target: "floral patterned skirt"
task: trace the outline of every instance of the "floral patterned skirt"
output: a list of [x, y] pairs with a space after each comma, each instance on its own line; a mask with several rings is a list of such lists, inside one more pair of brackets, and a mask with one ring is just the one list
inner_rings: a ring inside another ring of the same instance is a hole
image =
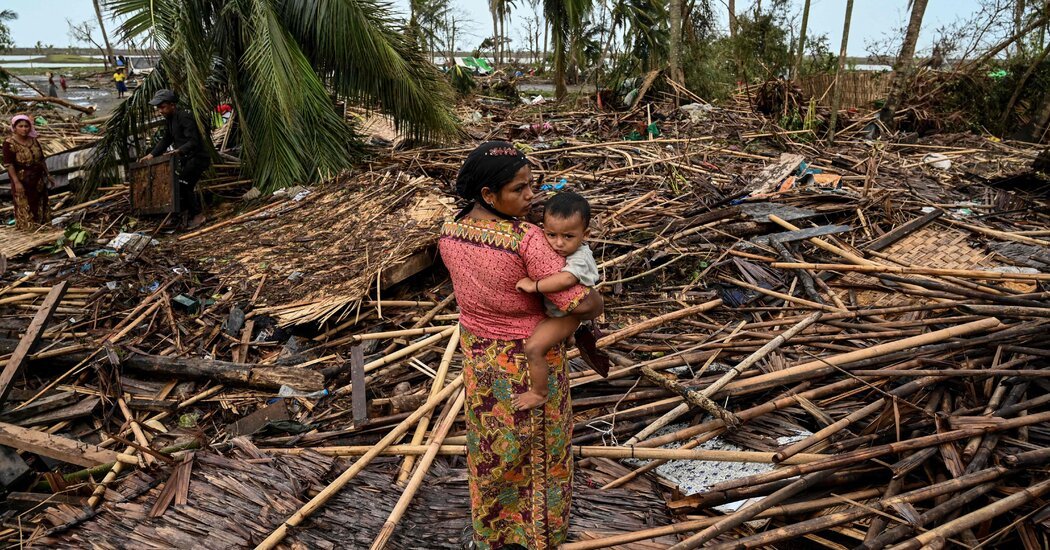
[[28, 231], [36, 230], [41, 225], [49, 224], [51, 220], [48, 199], [47, 179], [43, 172], [24, 170], [19, 173], [19, 178], [22, 184], [19, 191], [12, 190], [12, 195], [17, 229]]
[[549, 398], [545, 406], [527, 411], [514, 412], [512, 404], [513, 396], [528, 390], [528, 370], [522, 340], [498, 340], [479, 337], [463, 328], [461, 333], [466, 393], [467, 455], [474, 539], [481, 550], [497, 550], [509, 544], [517, 544], [532, 550], [554, 549], [565, 541], [568, 528], [573, 467], [570, 445], [572, 434], [572, 419], [566, 361], [563, 348], [556, 348], [549, 353]]

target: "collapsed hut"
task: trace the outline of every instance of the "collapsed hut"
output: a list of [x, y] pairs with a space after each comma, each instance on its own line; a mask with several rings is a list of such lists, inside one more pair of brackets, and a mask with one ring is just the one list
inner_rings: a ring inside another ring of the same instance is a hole
[[[1047, 546], [1050, 439], [1047, 358], [1050, 354], [1050, 198], [1032, 145], [969, 134], [942, 134], [902, 141], [867, 140], [872, 115], [855, 117], [828, 148], [807, 131], [785, 131], [755, 112], [748, 92], [719, 107], [699, 100], [677, 108], [667, 95], [650, 94], [632, 110], [561, 113], [544, 106], [514, 107], [486, 100], [464, 107], [473, 137], [508, 137], [527, 150], [545, 183], [561, 181], [590, 199], [595, 215], [590, 243], [602, 273], [604, 347], [616, 364], [607, 379], [573, 361], [574, 450], [578, 473], [568, 549], [750, 547], [917, 548], [944, 545], [1039, 548]], [[1, 536], [11, 544], [66, 548], [182, 547], [461, 548], [470, 537], [464, 430], [455, 402], [461, 386], [455, 295], [434, 250], [439, 223], [455, 209], [450, 184], [472, 142], [445, 148], [379, 148], [368, 163], [319, 186], [218, 204], [209, 224], [192, 233], [165, 234], [157, 220], [133, 215], [125, 186], [104, 187], [93, 201], [58, 206], [91, 237], [75, 245], [61, 228], [23, 235], [0, 227], [0, 351], [6, 364], [0, 380], [0, 479], [7, 489]], [[251, 185], [223, 164], [201, 187], [212, 197], [238, 198]]]

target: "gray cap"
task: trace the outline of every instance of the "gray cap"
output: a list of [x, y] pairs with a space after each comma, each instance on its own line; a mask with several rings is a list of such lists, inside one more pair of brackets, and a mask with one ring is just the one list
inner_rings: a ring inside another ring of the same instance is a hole
[[177, 103], [178, 99], [177, 95], [172, 90], [166, 89], [162, 89], [157, 91], [149, 102], [150, 105], [157, 106], [163, 103], [168, 102]]

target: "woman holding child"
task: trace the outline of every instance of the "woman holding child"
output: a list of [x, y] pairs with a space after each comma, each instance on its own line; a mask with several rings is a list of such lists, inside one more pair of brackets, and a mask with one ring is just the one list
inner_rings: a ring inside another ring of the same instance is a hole
[[[565, 350], [560, 344], [549, 348], [542, 366], [526, 358], [526, 344], [546, 319], [543, 298], [574, 320], [563, 326], [599, 316], [603, 306], [600, 294], [574, 281], [549, 281], [566, 267], [565, 250], [556, 252], [540, 228], [521, 220], [529, 211], [533, 198], [531, 169], [524, 155], [507, 142], [486, 142], [469, 154], [457, 178], [457, 194], [471, 202], [456, 218], [443, 226], [439, 245], [442, 258], [450, 273], [461, 314], [461, 347], [464, 354], [468, 460], [474, 540], [481, 550], [517, 549], [540, 550], [553, 549], [565, 541], [568, 527], [572, 477], [572, 422]], [[550, 334], [540, 340], [558, 338], [566, 326], [542, 329]], [[573, 231], [586, 232], [585, 219]], [[547, 377], [537, 375], [545, 369]]]

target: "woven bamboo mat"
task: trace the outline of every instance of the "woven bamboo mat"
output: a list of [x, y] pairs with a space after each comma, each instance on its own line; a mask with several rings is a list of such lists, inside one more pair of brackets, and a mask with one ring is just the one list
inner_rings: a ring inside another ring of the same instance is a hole
[[63, 231], [59, 229], [44, 228], [35, 232], [28, 232], [19, 230], [12, 227], [0, 227], [0, 253], [9, 258], [15, 257], [30, 251], [42, 245], [54, 243], [59, 237], [63, 235]]
[[[934, 268], [959, 269], [969, 270], [995, 267], [1001, 265], [991, 259], [994, 254], [985, 252], [968, 244], [969, 235], [958, 230], [934, 226], [927, 226], [909, 235], [885, 249], [883, 253], [891, 258], [898, 265]], [[873, 290], [864, 290], [856, 294], [857, 302], [861, 305], [873, 307], [887, 307], [903, 305], [923, 300], [896, 291], [884, 292]], [[841, 280], [847, 284], [870, 285], [878, 284], [878, 279], [872, 276], [858, 273], [850, 273]], [[887, 260], [875, 259], [880, 263], [891, 264]]]

